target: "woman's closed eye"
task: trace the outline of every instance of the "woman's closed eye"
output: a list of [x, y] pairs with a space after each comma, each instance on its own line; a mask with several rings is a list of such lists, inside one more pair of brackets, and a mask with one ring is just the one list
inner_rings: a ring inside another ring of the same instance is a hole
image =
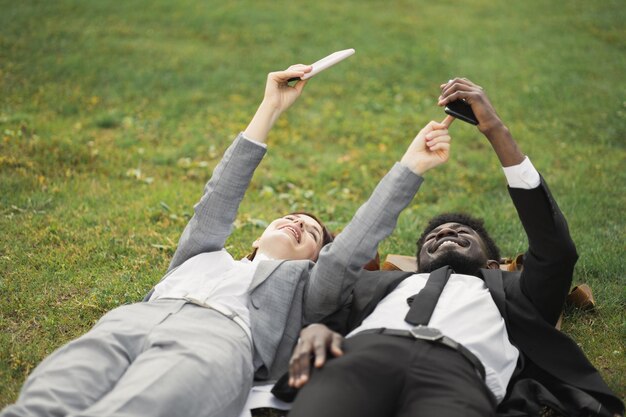
[[307, 232], [312, 236], [316, 243], [319, 243], [320, 241], [320, 233], [317, 229], [310, 227], [311, 228], [307, 228]]

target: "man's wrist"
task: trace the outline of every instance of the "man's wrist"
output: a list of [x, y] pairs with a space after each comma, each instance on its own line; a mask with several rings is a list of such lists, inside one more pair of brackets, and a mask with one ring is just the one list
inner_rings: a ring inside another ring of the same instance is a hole
[[497, 122], [490, 125], [481, 131], [486, 138], [491, 142], [498, 141], [496, 140], [511, 138], [510, 132], [507, 126], [503, 122], [498, 120]]
[[503, 167], [507, 167], [519, 164], [524, 160], [525, 156], [518, 147], [509, 130], [501, 121], [499, 124], [483, 132], [489, 141], [493, 149], [497, 155]]

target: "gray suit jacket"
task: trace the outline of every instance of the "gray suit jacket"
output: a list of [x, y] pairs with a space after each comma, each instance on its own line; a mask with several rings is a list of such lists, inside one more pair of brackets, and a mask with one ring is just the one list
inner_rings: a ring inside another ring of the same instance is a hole
[[[411, 202], [423, 179], [399, 164], [395, 164], [388, 174], [382, 179], [367, 202], [359, 209], [352, 220], [333, 242], [322, 249], [317, 263], [307, 260], [285, 261], [263, 261], [258, 267], [250, 287], [249, 305], [256, 364], [260, 365], [255, 375], [256, 379], [276, 379], [287, 370], [288, 361], [302, 326], [308, 323], [317, 322], [336, 311], [348, 301], [354, 284], [363, 265], [375, 256], [378, 243], [394, 230], [399, 213]], [[201, 253], [221, 250], [231, 232], [238, 208], [255, 170], [265, 154], [265, 148], [247, 140], [240, 134], [228, 149], [205, 187], [203, 196], [194, 207], [194, 214], [184, 231], [165, 277], [185, 261]]]

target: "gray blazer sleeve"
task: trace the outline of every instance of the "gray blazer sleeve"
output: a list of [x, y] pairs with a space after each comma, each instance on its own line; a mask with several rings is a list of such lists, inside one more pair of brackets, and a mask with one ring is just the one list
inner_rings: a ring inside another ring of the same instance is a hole
[[179, 241], [176, 251], [168, 268], [168, 272], [180, 265], [190, 258], [201, 253], [222, 249], [228, 236], [230, 235], [239, 205], [250, 183], [253, 173], [267, 151], [264, 147], [244, 138], [240, 133], [226, 151], [222, 159], [213, 171], [213, 175], [204, 188], [204, 192], [200, 200], [194, 207], [194, 214], [185, 228]]
[[396, 163], [379, 183], [368, 200], [358, 210], [351, 221], [332, 243], [324, 247], [312, 271], [305, 290], [304, 305], [304, 319], [306, 324], [319, 321], [336, 310], [347, 302], [358, 275], [365, 264], [375, 256], [379, 243], [391, 234], [395, 228], [399, 214], [412, 200], [423, 181], [422, 177], [415, 174], [403, 165]]

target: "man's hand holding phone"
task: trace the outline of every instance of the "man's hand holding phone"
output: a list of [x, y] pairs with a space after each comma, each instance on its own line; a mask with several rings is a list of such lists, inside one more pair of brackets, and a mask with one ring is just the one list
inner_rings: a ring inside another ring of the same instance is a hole
[[485, 134], [496, 127], [501, 127], [503, 124], [489, 100], [483, 89], [469, 80], [464, 78], [455, 78], [441, 85], [441, 94], [438, 101], [438, 105], [447, 107], [446, 113], [472, 124], [477, 124], [480, 131]]
[[439, 106], [449, 106], [453, 101], [462, 100], [470, 106], [477, 119], [478, 123], [477, 127], [490, 143], [498, 157], [503, 167], [507, 167], [520, 164], [524, 159], [524, 155], [511, 135], [508, 129], [499, 117], [483, 89], [469, 80], [464, 78], [456, 78], [440, 86], [442, 91], [438, 103]]

